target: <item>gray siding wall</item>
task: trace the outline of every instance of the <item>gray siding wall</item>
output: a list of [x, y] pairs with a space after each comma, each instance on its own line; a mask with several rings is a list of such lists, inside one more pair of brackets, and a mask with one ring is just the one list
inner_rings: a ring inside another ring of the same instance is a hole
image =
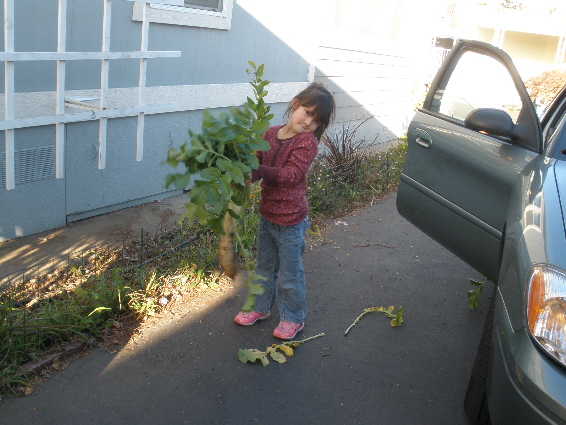
[[[247, 12], [235, 0], [230, 31], [213, 29], [150, 23], [149, 36], [149, 50], [181, 51], [181, 58], [152, 59], [148, 61], [147, 86], [246, 83], [248, 79], [245, 69], [249, 60], [265, 64], [270, 80], [276, 82], [304, 81], [308, 75], [309, 63], [284, 42]], [[57, 0], [17, 0], [15, 4], [15, 51], [57, 51]], [[96, 0], [69, 0], [67, 19], [67, 51], [101, 51], [103, 2]], [[141, 23], [132, 20], [132, 3], [125, 1], [112, 1], [111, 51], [134, 51], [140, 48]], [[16, 75], [16, 92], [55, 90], [56, 67], [54, 62], [30, 62], [17, 64]], [[100, 88], [100, 62], [84, 60], [67, 63], [67, 90]], [[112, 60], [110, 67], [110, 87], [133, 87], [138, 85], [139, 60]], [[273, 5], [273, 13], [285, 5], [283, 1]], [[3, 46], [3, 32], [0, 37]], [[3, 79], [3, 67], [0, 74]], [[0, 13], [3, 19], [3, 8]]]
[[[399, 136], [406, 126], [407, 80], [408, 58], [398, 50], [362, 46], [358, 43], [333, 43], [326, 40], [318, 49], [311, 30], [315, 27], [314, 14], [302, 10], [300, 15], [293, 14], [299, 1], [244, 2], [242, 7], [234, 0], [231, 30], [223, 30], [151, 23], [149, 27], [149, 50], [181, 51], [181, 58], [148, 59], [147, 87], [153, 89], [151, 103], [168, 103], [174, 100], [182, 106], [170, 112], [145, 116], [143, 160], [136, 161], [136, 117], [108, 119], [106, 168], [98, 169], [98, 121], [66, 124], [65, 149], [65, 178], [54, 179], [55, 126], [46, 126], [16, 130], [15, 144], [17, 181], [13, 191], [0, 186], [0, 241], [60, 227], [68, 222], [179, 193], [164, 188], [165, 175], [174, 170], [163, 164], [168, 148], [179, 146], [187, 140], [188, 129], [199, 131], [203, 107], [209, 106], [209, 96], [217, 99], [224, 91], [238, 92], [238, 84], [247, 86], [247, 60], [265, 64], [265, 79], [281, 84], [270, 101], [275, 117], [271, 125], [282, 123], [284, 110], [294, 94], [307, 83], [311, 63], [317, 62], [315, 79], [322, 81], [334, 92], [339, 106], [335, 128], [356, 124], [366, 117], [374, 117], [360, 128], [358, 135], [368, 140], [388, 141]], [[15, 4], [15, 51], [57, 51], [57, 0], [18, 0]], [[54, 111], [52, 100], [56, 86], [56, 61], [16, 63], [15, 78], [16, 92], [29, 94], [16, 107], [16, 117], [27, 108], [34, 109], [32, 116], [53, 115]], [[66, 51], [101, 51], [103, 2], [92, 0], [68, 0]], [[111, 51], [135, 51], [140, 49], [141, 23], [132, 20], [132, 2], [112, 0]], [[100, 89], [100, 60], [66, 61], [66, 90]], [[116, 91], [138, 86], [139, 59], [110, 60], [109, 85]], [[0, 146], [0, 174], [6, 168], [3, 142]], [[212, 102], [218, 112], [232, 103]], [[293, 16], [294, 25], [286, 25], [289, 16]], [[172, 99], [178, 93], [185, 93], [184, 98]], [[0, 66], [0, 78], [4, 79], [4, 70]], [[38, 175], [35, 170], [46, 170]]]
[[369, 118], [356, 132], [357, 138], [365, 140], [369, 143], [375, 141], [380, 144], [394, 140], [405, 134], [412, 109], [410, 91], [413, 79], [410, 55], [401, 48], [378, 46], [365, 46], [361, 43], [346, 43], [338, 41], [334, 43], [329, 42], [319, 47], [317, 58], [315, 79], [326, 85], [335, 95], [337, 110], [335, 124], [333, 130], [338, 132], [348, 127], [352, 130], [365, 120]]

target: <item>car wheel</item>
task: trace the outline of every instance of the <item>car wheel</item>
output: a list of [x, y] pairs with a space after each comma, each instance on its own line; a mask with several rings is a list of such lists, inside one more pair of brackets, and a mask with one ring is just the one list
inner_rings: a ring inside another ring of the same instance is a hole
[[489, 364], [492, 356], [492, 337], [494, 310], [496, 292], [496, 288], [494, 288], [487, 314], [485, 323], [468, 386], [464, 401], [464, 410], [468, 418], [472, 423], [482, 425], [491, 425], [487, 403], [487, 395], [486, 391], [488, 371]]

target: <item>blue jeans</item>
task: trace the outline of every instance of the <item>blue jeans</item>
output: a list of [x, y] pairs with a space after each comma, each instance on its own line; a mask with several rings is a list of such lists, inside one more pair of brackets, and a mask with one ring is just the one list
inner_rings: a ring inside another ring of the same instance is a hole
[[255, 295], [255, 305], [254, 310], [264, 314], [269, 312], [277, 300], [281, 320], [296, 323], [300, 323], [304, 321], [307, 315], [308, 309], [306, 301], [306, 292], [304, 270], [301, 259], [305, 249], [305, 234], [309, 226], [309, 220], [307, 216], [300, 224], [289, 226], [283, 226], [272, 223], [260, 216], [258, 236], [255, 273], [268, 279], [255, 281], [264, 288], [263, 294]]

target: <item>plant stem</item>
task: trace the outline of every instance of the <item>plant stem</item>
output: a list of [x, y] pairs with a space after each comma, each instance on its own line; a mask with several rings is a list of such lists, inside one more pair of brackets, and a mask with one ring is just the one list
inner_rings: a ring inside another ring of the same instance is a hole
[[360, 321], [363, 316], [371, 312], [367, 310], [365, 311], [357, 317], [357, 318], [349, 327], [344, 334], [345, 337], [351, 329]]
[[321, 333], [314, 336], [298, 341], [291, 341], [280, 344], [277, 346], [296, 346], [300, 345], [305, 342], [324, 336], [325, 336], [325, 333]]

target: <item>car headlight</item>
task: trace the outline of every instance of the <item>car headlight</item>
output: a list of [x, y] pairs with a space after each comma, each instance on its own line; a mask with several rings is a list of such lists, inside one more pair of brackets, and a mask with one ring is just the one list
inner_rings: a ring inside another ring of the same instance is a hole
[[531, 269], [527, 281], [527, 318], [529, 331], [533, 338], [552, 356], [564, 365], [566, 364], [566, 272], [550, 265], [536, 265]]

